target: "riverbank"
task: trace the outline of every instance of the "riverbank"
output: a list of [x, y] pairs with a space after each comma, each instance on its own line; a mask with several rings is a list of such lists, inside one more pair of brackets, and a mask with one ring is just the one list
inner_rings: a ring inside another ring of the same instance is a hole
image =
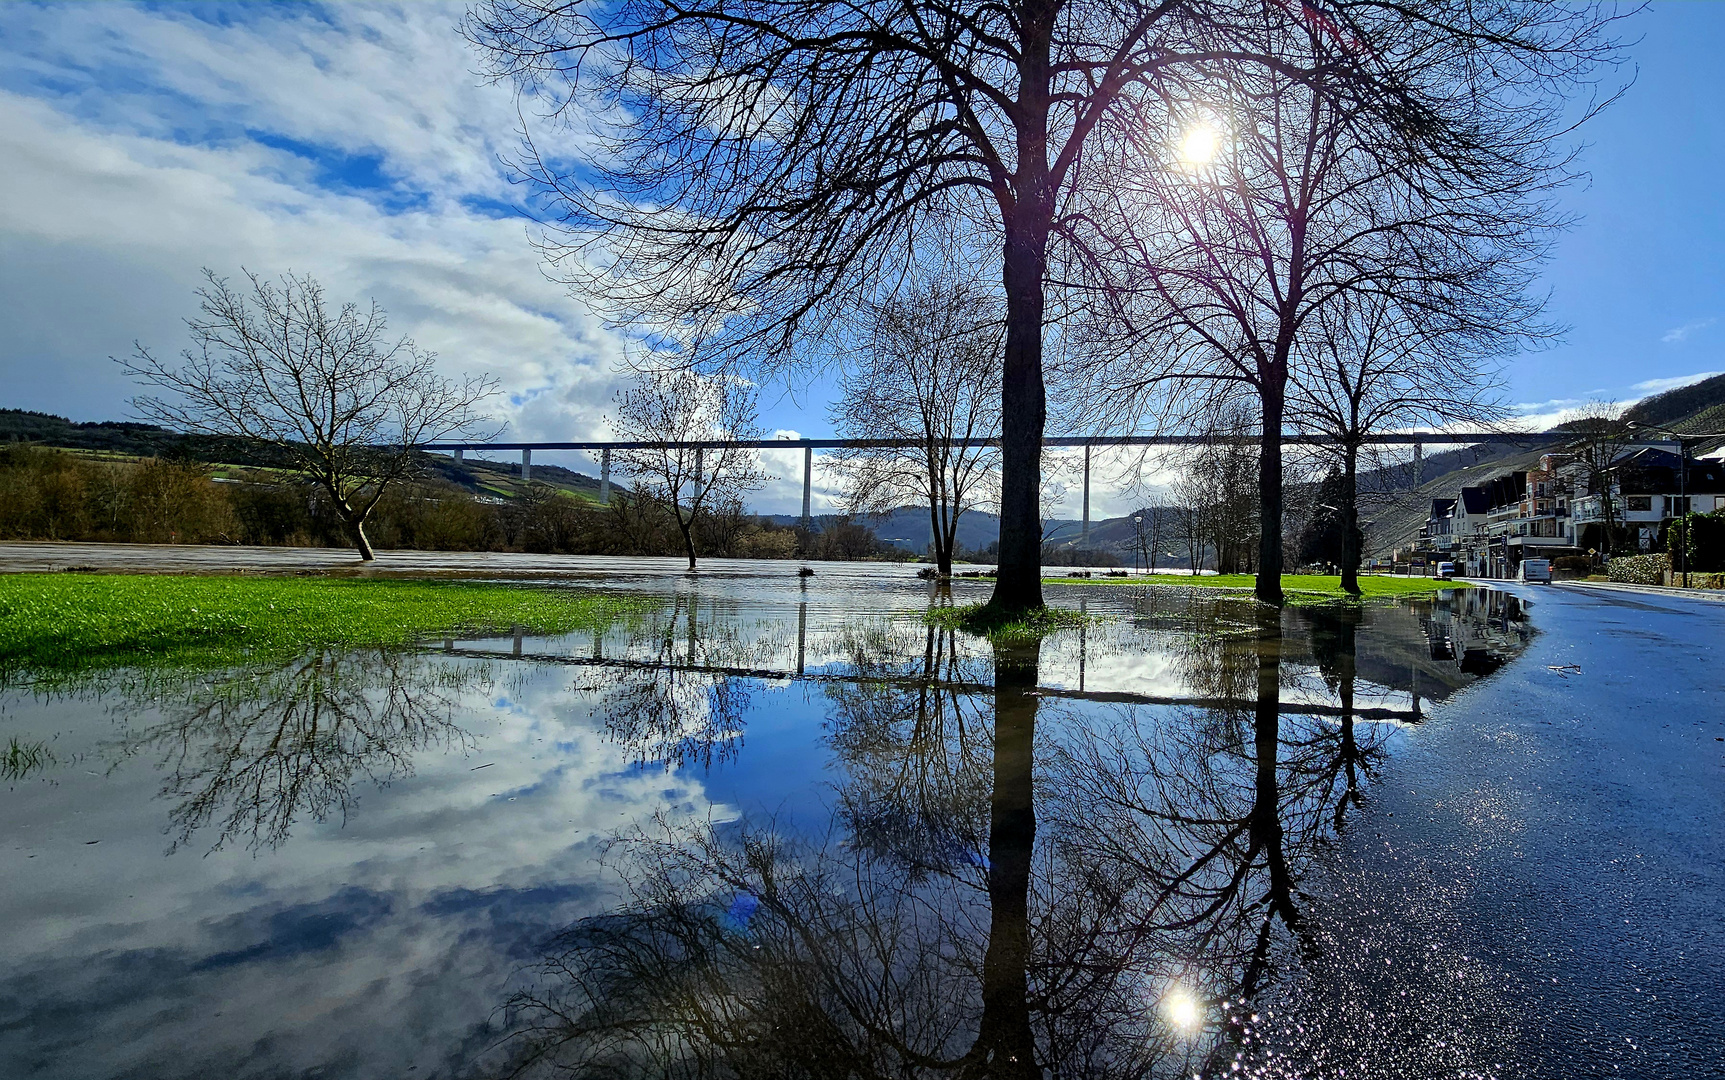
[[[1250, 592], [1255, 588], [1255, 577], [1248, 574], [1222, 575], [1157, 575], [1124, 577], [1044, 578], [1044, 584], [1083, 586], [1121, 586], [1146, 585], [1217, 589]], [[1359, 579], [1360, 599], [1390, 598], [1426, 594], [1449, 589], [1473, 587], [1470, 583], [1460, 581], [1392, 576], [1362, 575]], [[1355, 599], [1341, 590], [1341, 577], [1324, 575], [1282, 575], [1283, 593], [1291, 603]]]
[[215, 664], [320, 646], [367, 647], [402, 645], [437, 634], [472, 636], [507, 633], [516, 628], [544, 635], [605, 627], [643, 603], [594, 593], [490, 583], [222, 576], [60, 573], [0, 575], [0, 672], [62, 672], [135, 663], [169, 666]]

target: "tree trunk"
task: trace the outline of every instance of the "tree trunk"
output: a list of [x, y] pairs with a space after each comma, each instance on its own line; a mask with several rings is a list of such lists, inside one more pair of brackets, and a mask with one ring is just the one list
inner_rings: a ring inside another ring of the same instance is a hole
[[977, 1039], [962, 1075], [1029, 1080], [1043, 1075], [1035, 1062], [1035, 1041], [1030, 1024], [1027, 967], [1030, 957], [1028, 899], [1036, 823], [1033, 780], [1033, 752], [1039, 698], [1034, 693], [1038, 682], [1040, 641], [1026, 646], [994, 646], [995, 728], [987, 878], [991, 918], [982, 976], [982, 1012]]
[[347, 500], [334, 496], [335, 508], [338, 515], [349, 529], [362, 561], [369, 562], [375, 560], [375, 553], [365, 532], [365, 523], [369, 515], [369, 507], [364, 511], [355, 510]]
[[1282, 536], [1283, 489], [1283, 469], [1281, 440], [1284, 406], [1285, 378], [1271, 378], [1263, 381], [1260, 386], [1261, 428], [1259, 455], [1259, 504], [1260, 534], [1255, 595], [1258, 600], [1278, 607], [1284, 602], [1280, 579], [1283, 567]]
[[1046, 399], [1042, 365], [1046, 231], [1025, 228], [1010, 232], [1005, 246], [1006, 336], [1002, 390], [1002, 462], [998, 576], [990, 607], [1017, 613], [1043, 606], [1040, 578], [1041, 525], [1039, 499], [1041, 450], [1046, 418]]
[[950, 577], [952, 573], [952, 564], [953, 556], [951, 538], [942, 523], [933, 499], [931, 499], [930, 509], [931, 527], [931, 534], [938, 576], [943, 577]]
[[[1616, 541], [1614, 515], [1614, 510], [1608, 487], [1603, 490], [1601, 499], [1605, 529], [1602, 546], [1607, 562], [1614, 553]], [[1609, 486], [1609, 477], [1605, 483]]]
[[1357, 469], [1358, 447], [1350, 442], [1344, 449], [1344, 463], [1342, 505], [1343, 528], [1341, 562], [1341, 588], [1346, 593], [1357, 596], [1361, 592], [1358, 581], [1358, 571], [1361, 558], [1361, 535], [1358, 525], [1357, 490]]
[[352, 523], [352, 529], [361, 560], [367, 562], [375, 560], [375, 553], [365, 532], [363, 519]]
[[695, 571], [697, 567], [696, 562], [696, 551], [692, 536], [692, 517], [689, 523], [685, 524], [679, 514], [678, 519], [679, 527], [684, 540], [688, 561], [688, 571]]
[[1004, 239], [1002, 266], [1006, 328], [1002, 374], [1002, 457], [999, 550], [996, 586], [988, 607], [1004, 614], [1043, 608], [1040, 558], [1042, 545], [1039, 494], [1042, 445], [1047, 416], [1042, 352], [1048, 242], [1055, 206], [1048, 156], [1048, 125], [1052, 74], [1051, 43], [1055, 21], [1061, 17], [1058, 4], [1022, 8], [1015, 127], [1016, 172], [1001, 204]]

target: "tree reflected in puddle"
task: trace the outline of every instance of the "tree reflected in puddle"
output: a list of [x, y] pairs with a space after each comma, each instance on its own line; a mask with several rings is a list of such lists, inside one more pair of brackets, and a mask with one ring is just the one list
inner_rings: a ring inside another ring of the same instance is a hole
[[[52, 940], [8, 999], [24, 1003], [14, 1038], [73, 1058], [83, 1031], [101, 1029], [124, 1068], [145, 1076], [195, 1046], [210, 1070], [255, 1052], [264, 1063], [337, 1061], [377, 1031], [423, 1043], [466, 1072], [587, 1077], [1113, 1077], [1298, 1075], [1311, 1054], [1264, 1027], [1265, 1003], [1304, 973], [1345, 970], [1359, 947], [1326, 923], [1337, 844], [1371, 807], [1374, 777], [1402, 734], [1524, 645], [1529, 631], [1514, 598], [1481, 590], [1393, 606], [1286, 609], [1171, 588], [1086, 593], [1093, 621], [1031, 642], [1000, 644], [924, 624], [918, 609], [859, 616], [815, 592], [768, 604], [684, 591], [634, 623], [593, 636], [433, 642], [411, 651], [320, 651], [220, 672], [126, 671], [34, 690], [44, 720], [14, 737], [6, 779], [29, 818], [15, 867], [68, 866], [70, 887], [19, 873], [38, 901], [14, 903], [20, 940]], [[48, 936], [92, 885], [123, 895], [153, 887], [156, 907], [94, 906], [87, 946]], [[352, 988], [329, 991], [329, 1016], [292, 1028], [284, 988], [334, 985], [352, 971], [351, 987], [391, 987], [388, 1008]], [[1371, 1011], [1363, 991], [1300, 1000], [1298, 1022], [1319, 1031], [1323, 1010]], [[120, 1000], [79, 986], [135, 972], [142, 988]], [[57, 724], [89, 703], [95, 720], [62, 739]], [[165, 831], [173, 864], [137, 859]], [[353, 1074], [379, 1075], [380, 1050]]]
[[[623, 830], [606, 855], [627, 886], [629, 903], [569, 928], [548, 951], [534, 986], [509, 1004], [519, 1029], [508, 1071], [583, 1076], [1121, 1077], [1223, 1075], [1252, 1060], [1259, 1035], [1253, 1000], [1283, 972], [1320, 951], [1304, 886], [1363, 798], [1397, 726], [1421, 722], [1420, 693], [1439, 698], [1473, 680], [1471, 653], [1507, 654], [1526, 640], [1519, 613], [1464, 593], [1424, 607], [1274, 610], [1205, 598], [1203, 619], [1161, 608], [1163, 597], [1147, 597], [1131, 617], [1177, 670], [1177, 694], [1046, 686], [1049, 666], [1077, 647], [1083, 680], [1111, 650], [1077, 630], [1032, 643], [984, 645], [951, 632], [893, 624], [847, 628], [840, 651], [846, 661], [822, 673], [833, 793], [825, 825], [768, 818]], [[661, 710], [648, 707], [640, 733], [612, 729], [662, 754]]]
[[151, 710], [158, 717], [138, 727], [127, 726], [114, 745], [116, 757], [153, 759], [163, 776], [161, 794], [169, 803], [170, 850], [196, 842], [210, 852], [237, 841], [253, 851], [285, 844], [297, 823], [345, 819], [362, 785], [382, 786], [413, 776], [415, 756], [429, 750], [466, 752], [475, 741], [454, 719], [463, 695], [488, 682], [485, 669], [430, 663], [418, 655], [400, 652], [315, 649], [282, 664], [225, 672], [208, 680], [147, 679], [122, 696], [124, 713]]

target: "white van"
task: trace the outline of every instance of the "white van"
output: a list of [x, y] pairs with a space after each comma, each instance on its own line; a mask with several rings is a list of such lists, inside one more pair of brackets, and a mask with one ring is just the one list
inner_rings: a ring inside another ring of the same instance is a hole
[[1547, 559], [1523, 559], [1520, 564], [1519, 580], [1525, 582], [1551, 583], [1551, 562]]

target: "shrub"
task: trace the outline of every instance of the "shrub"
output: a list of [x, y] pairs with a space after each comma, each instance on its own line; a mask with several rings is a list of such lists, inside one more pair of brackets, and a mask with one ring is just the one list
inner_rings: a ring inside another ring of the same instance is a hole
[[1554, 569], [1566, 571], [1588, 572], [1594, 569], [1595, 563], [1591, 556], [1584, 555], [1560, 556], [1553, 561]]
[[227, 493], [234, 512], [240, 543], [255, 545], [280, 545], [313, 546], [315, 525], [310, 508], [314, 495], [308, 486], [297, 484], [237, 484], [230, 486]]
[[1630, 584], [1661, 585], [1665, 584], [1665, 573], [1669, 567], [1669, 557], [1663, 553], [1615, 558], [1608, 563], [1608, 576], [1610, 581]]
[[180, 461], [165, 461], [151, 458], [130, 467], [124, 478], [119, 518], [122, 524], [114, 533], [137, 542], [156, 543], [195, 543], [234, 542], [238, 524], [227, 498], [200, 464]]
[[1709, 513], [1688, 515], [1683, 519], [1687, 525], [1687, 549], [1689, 569], [1693, 571], [1714, 572], [1725, 571], [1725, 511], [1717, 510]]

